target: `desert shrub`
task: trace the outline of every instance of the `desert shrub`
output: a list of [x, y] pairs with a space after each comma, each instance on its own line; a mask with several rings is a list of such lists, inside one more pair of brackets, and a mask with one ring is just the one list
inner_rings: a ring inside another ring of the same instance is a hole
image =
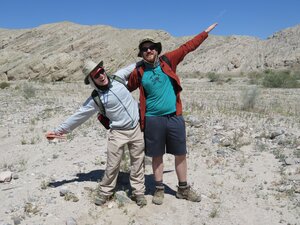
[[256, 101], [258, 94], [259, 96], [259, 91], [256, 86], [255, 86], [248, 89], [243, 90], [242, 93], [241, 97], [242, 103], [242, 110], [250, 110], [254, 108]]
[[300, 77], [300, 71], [287, 71], [289, 70], [283, 71], [278, 71], [266, 70], [262, 72], [252, 72], [247, 75], [249, 79], [249, 83], [251, 84], [262, 85], [263, 87], [274, 88], [299, 88], [300, 86], [300, 81], [299, 83]]
[[300, 70], [295, 71], [291, 72], [291, 73], [294, 77], [296, 79], [299, 81], [300, 79]]
[[262, 85], [265, 87], [272, 88], [299, 88], [300, 86], [300, 84], [298, 80], [298, 74], [293, 74], [289, 71], [266, 71], [262, 81]]
[[296, 158], [300, 158], [300, 149], [295, 149], [293, 152], [293, 153]]
[[256, 84], [256, 85], [260, 84], [263, 77], [263, 74], [265, 73], [257, 72], [252, 72], [247, 75], [247, 76], [249, 79], [249, 83], [252, 84]]
[[229, 77], [224, 81], [227, 83], [231, 82], [233, 80], [231, 79], [233, 78]]
[[185, 72], [183, 72], [178, 75], [182, 78], [196, 78], [200, 79], [206, 76], [205, 75], [205, 74], [202, 73], [198, 71], [194, 71], [196, 72], [189, 72], [191, 73]]
[[207, 78], [208, 78], [210, 82], [215, 82], [220, 80], [220, 75], [212, 72], [210, 72], [207, 74]]
[[23, 92], [25, 98], [28, 99], [34, 97], [35, 97], [36, 93], [36, 89], [33, 87], [34, 86], [28, 83], [25, 83], [22, 88]]
[[1, 82], [0, 84], [0, 88], [3, 89], [7, 88], [11, 85], [9, 83], [5, 82]]

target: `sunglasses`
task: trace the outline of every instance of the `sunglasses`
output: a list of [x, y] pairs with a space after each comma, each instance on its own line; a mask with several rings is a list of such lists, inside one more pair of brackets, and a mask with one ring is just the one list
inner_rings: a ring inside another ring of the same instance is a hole
[[98, 68], [97, 68], [91, 72], [91, 76], [93, 79], [97, 79], [101, 76], [100, 75], [105, 73], [105, 72], [104, 68], [100, 67]]
[[149, 48], [151, 51], [157, 48], [156, 47], [155, 45], [151, 45], [147, 47], [141, 47], [140, 50], [142, 52], [147, 52]]

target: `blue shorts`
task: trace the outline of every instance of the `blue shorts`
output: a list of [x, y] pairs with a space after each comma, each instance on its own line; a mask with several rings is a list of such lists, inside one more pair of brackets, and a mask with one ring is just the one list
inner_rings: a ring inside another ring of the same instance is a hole
[[178, 116], [174, 113], [169, 115], [163, 116], [147, 116], [145, 120], [145, 128], [144, 133], [146, 154], [147, 156], [154, 157], [161, 156], [167, 153], [174, 155], [183, 155], [187, 153], [186, 146], [186, 137], [185, 122], [182, 115]]

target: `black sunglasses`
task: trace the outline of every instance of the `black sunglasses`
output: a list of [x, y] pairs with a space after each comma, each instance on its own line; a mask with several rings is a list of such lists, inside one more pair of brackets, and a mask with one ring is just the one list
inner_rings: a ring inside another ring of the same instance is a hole
[[141, 47], [140, 50], [141, 52], [145, 52], [149, 50], [148, 49], [152, 50], [156, 49], [156, 46], [155, 45], [151, 45], [147, 47]]
[[95, 68], [97, 69], [91, 72], [91, 76], [93, 79], [97, 79], [101, 76], [100, 75], [105, 73], [105, 72], [104, 68]]

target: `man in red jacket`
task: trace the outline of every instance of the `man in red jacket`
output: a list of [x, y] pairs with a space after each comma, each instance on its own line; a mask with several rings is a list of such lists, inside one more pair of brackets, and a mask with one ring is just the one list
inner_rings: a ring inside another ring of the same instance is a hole
[[144, 64], [132, 72], [129, 78], [128, 85], [129, 89], [133, 90], [139, 87], [140, 91], [140, 102], [141, 126], [144, 132], [146, 155], [152, 157], [152, 166], [154, 175], [156, 190], [153, 197], [152, 202], [159, 205], [163, 203], [164, 194], [163, 175], [163, 155], [167, 153], [175, 155], [175, 167], [178, 180], [178, 189], [176, 195], [177, 198], [197, 202], [201, 201], [201, 196], [191, 189], [187, 182], [186, 138], [185, 123], [182, 114], [182, 105], [180, 97], [180, 93], [182, 89], [179, 78], [176, 73], [177, 66], [189, 52], [193, 51], [208, 37], [208, 33], [216, 27], [217, 23], [210, 26], [204, 31], [178, 48], [159, 57], [162, 47], [161, 42], [156, 42], [151, 38], [146, 38], [140, 41], [138, 56], [143, 58]]

